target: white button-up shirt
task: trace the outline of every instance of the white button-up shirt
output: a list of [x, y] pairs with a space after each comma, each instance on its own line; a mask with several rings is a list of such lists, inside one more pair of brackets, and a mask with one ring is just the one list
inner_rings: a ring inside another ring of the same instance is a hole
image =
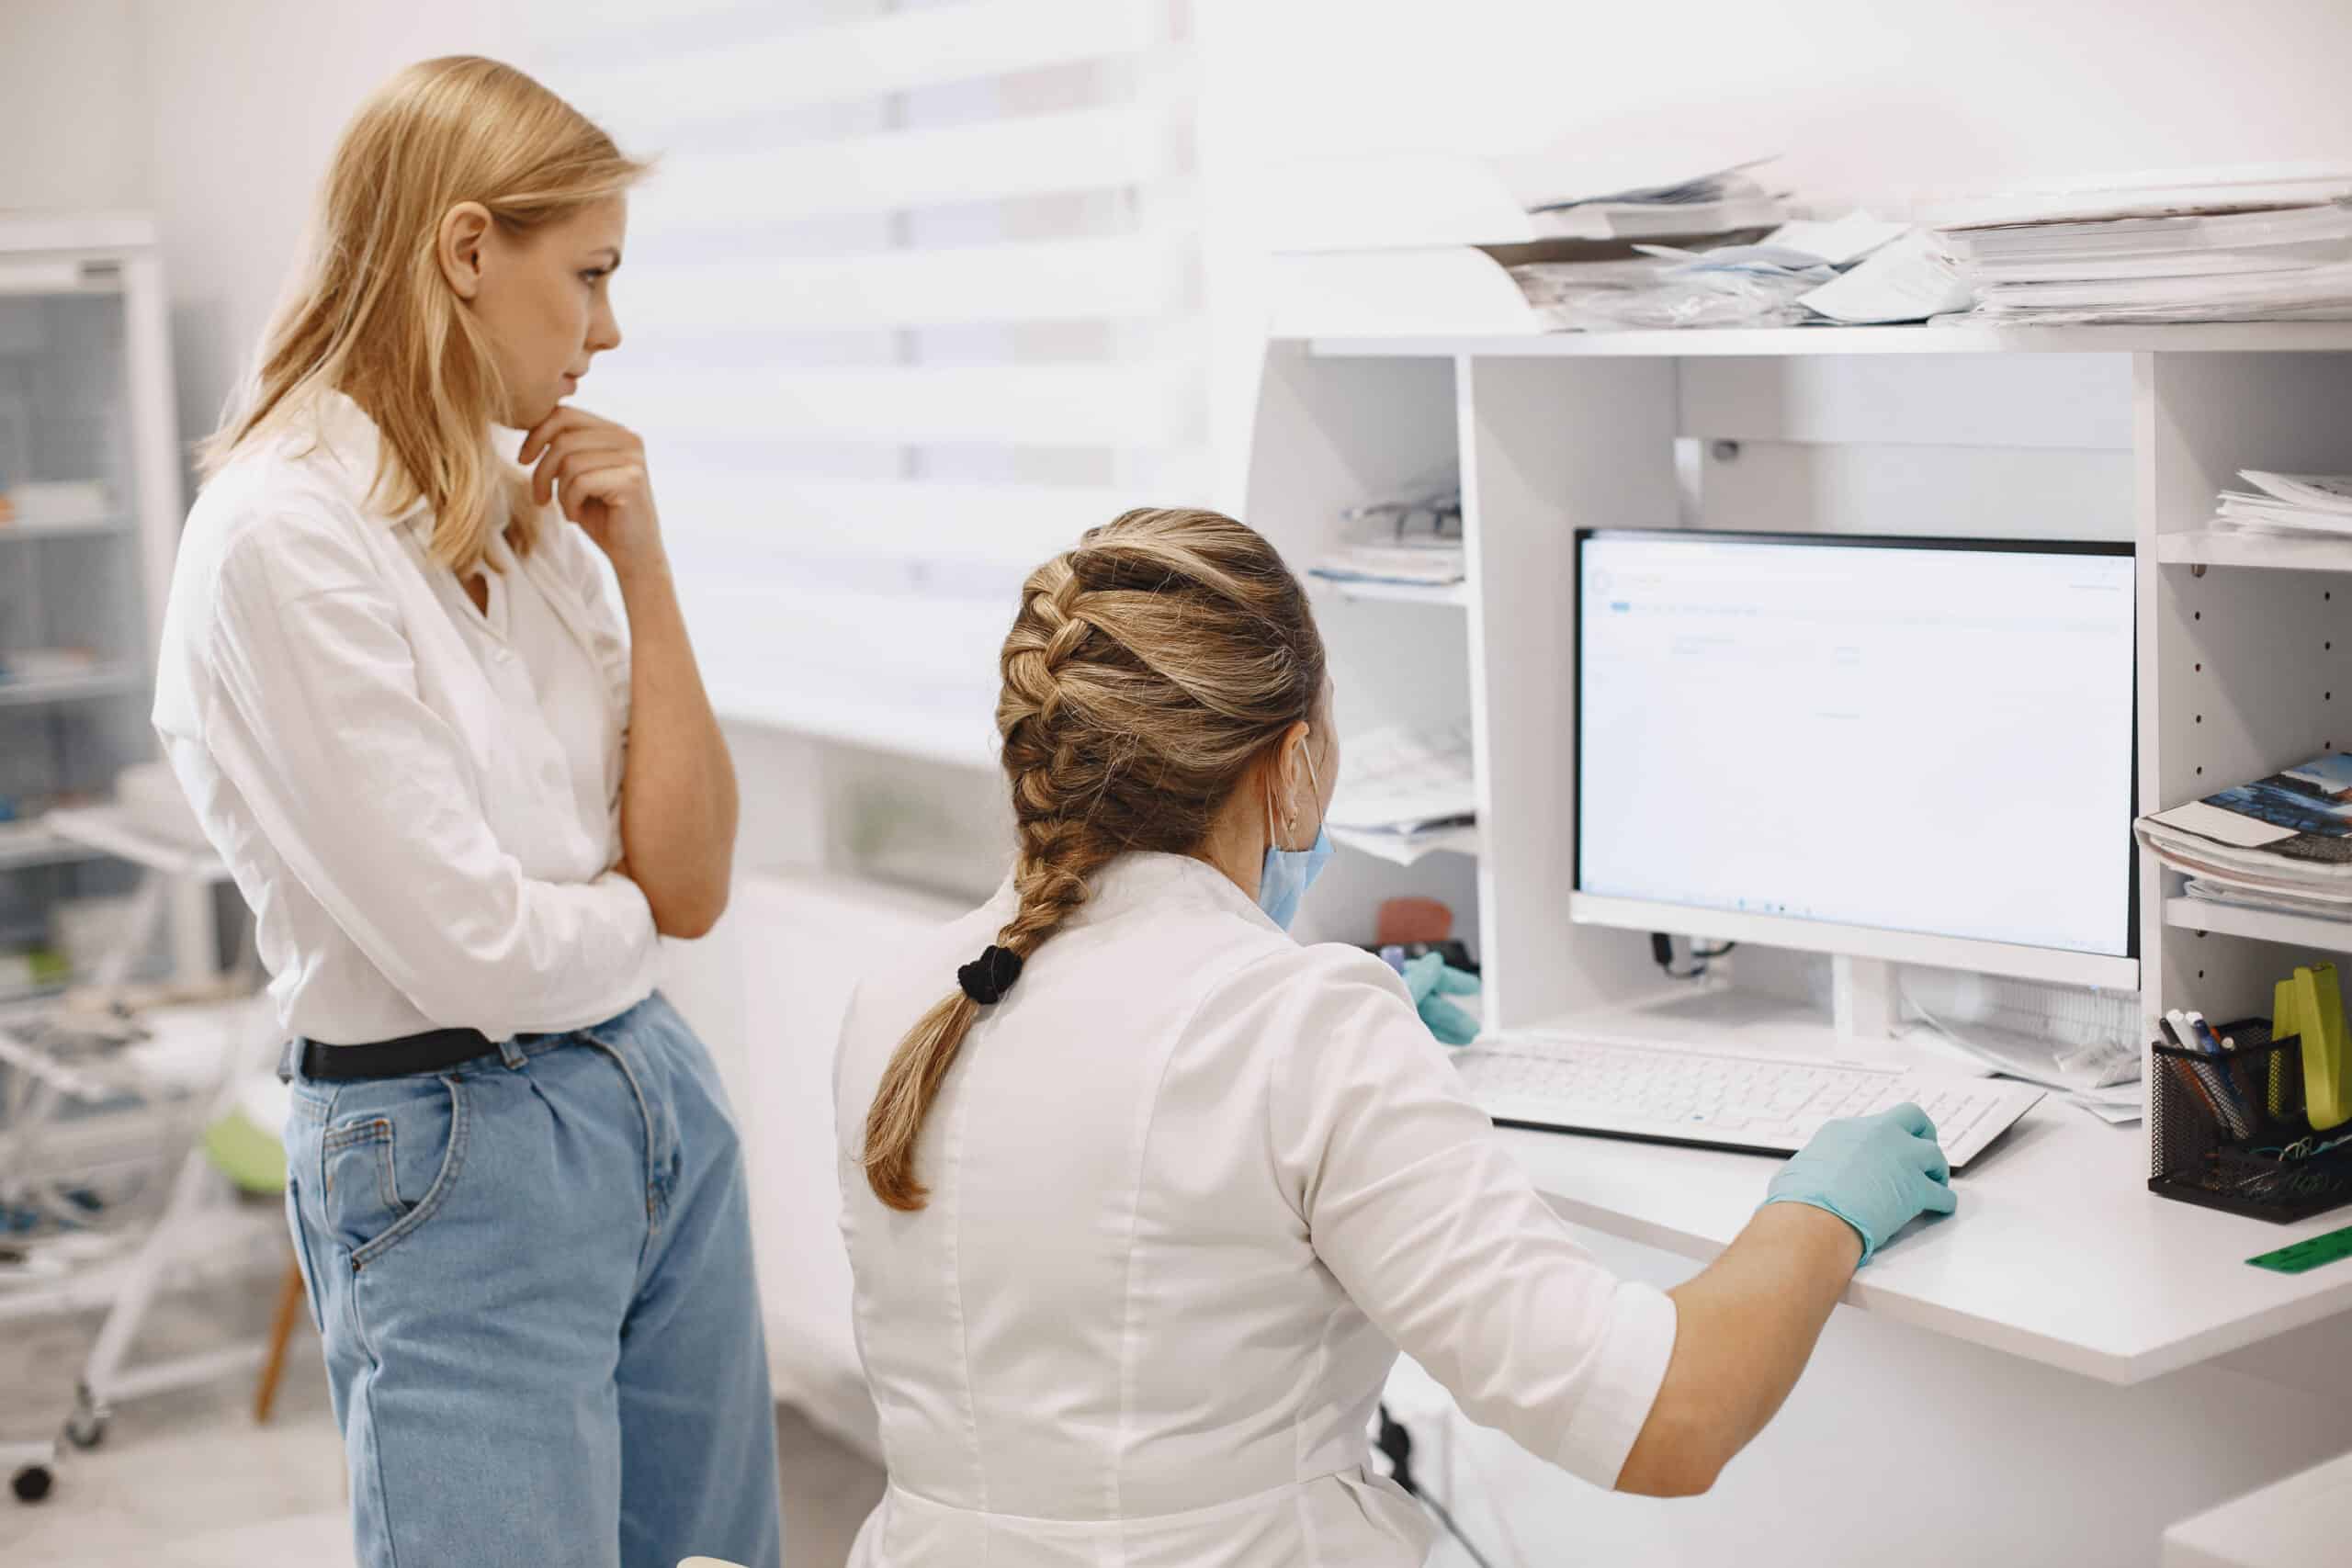
[[618, 815], [628, 701], [628, 647], [604, 590], [592, 543], [550, 513], [527, 560], [494, 546], [491, 615], [478, 612], [453, 574], [426, 558], [431, 515], [421, 505], [395, 517], [368, 500], [380, 436], [351, 399], [329, 393], [287, 433], [251, 445], [203, 488], [182, 537], [164, 632], [154, 721], [177, 777], [257, 918], [258, 945], [286, 1030], [327, 1043], [364, 1043], [454, 1025], [493, 1037], [578, 1028], [620, 1013], [653, 989], [660, 950], [650, 905], [634, 883], [609, 871], [620, 856]]
[[1217, 870], [1187, 857], [1135, 853], [1100, 874], [1091, 898], [1034, 955], [1004, 1000], [982, 1013], [944, 1080], [917, 1147], [928, 1207], [901, 1214], [873, 1197], [861, 1165], [865, 1115], [890, 1055], [1013, 911], [1012, 892], [898, 954], [858, 987], [845, 1019], [836, 1072], [838, 1151], [858, 1343], [879, 1414], [890, 1484], [852, 1552], [852, 1568], [1097, 1568], [1105, 1562], [1214, 1568], [1397, 1568], [1423, 1562], [1431, 1535], [1419, 1508], [1368, 1468], [1367, 1422], [1400, 1346], [1443, 1382], [1469, 1414], [1588, 1481], [1611, 1485], [1656, 1398], [1676, 1337], [1674, 1303], [1653, 1287], [1617, 1280], [1578, 1247], [1474, 1104], [1392, 971], [1366, 953], [1335, 945], [1300, 947]]

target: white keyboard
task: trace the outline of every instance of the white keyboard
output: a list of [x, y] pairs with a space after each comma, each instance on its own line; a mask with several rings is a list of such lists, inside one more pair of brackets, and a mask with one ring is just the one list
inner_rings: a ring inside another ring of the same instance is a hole
[[1498, 1123], [1760, 1152], [1794, 1153], [1827, 1121], [1917, 1102], [1930, 1117], [1951, 1167], [1962, 1167], [2042, 1097], [2042, 1089], [2015, 1082], [1818, 1060], [1629, 1043], [1549, 1032], [1514, 1032], [1485, 1039], [1453, 1055], [1473, 1098]]

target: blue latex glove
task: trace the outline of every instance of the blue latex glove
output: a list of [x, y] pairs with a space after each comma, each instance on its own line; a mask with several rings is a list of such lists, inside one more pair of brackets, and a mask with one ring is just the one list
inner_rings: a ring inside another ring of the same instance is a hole
[[1932, 1122], [1917, 1105], [1906, 1103], [1878, 1114], [1828, 1122], [1770, 1182], [1765, 1204], [1793, 1201], [1821, 1208], [1846, 1221], [1860, 1234], [1864, 1247], [1860, 1261], [1866, 1263], [1894, 1233], [1920, 1213], [1950, 1213], [1956, 1208], [1956, 1196], [1949, 1186], [1950, 1164], [1936, 1140]]
[[1476, 1037], [1479, 1025], [1472, 1016], [1444, 998], [1478, 994], [1482, 987], [1478, 976], [1445, 964], [1442, 953], [1431, 952], [1407, 962], [1400, 969], [1419, 1015], [1440, 1043], [1453, 1046], [1467, 1044]]

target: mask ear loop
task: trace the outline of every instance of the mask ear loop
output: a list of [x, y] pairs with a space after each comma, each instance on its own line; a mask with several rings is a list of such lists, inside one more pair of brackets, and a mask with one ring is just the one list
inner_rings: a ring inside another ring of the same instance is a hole
[[1309, 773], [1310, 784], [1318, 804], [1318, 839], [1327, 825], [1322, 819], [1326, 815], [1321, 809], [1319, 782], [1312, 759], [1311, 747], [1302, 739], [1302, 755]]
[[[1304, 739], [1298, 745], [1298, 753], [1307, 764], [1307, 784], [1315, 792], [1315, 802], [1322, 805], [1322, 779], [1315, 775], [1315, 751]], [[1275, 822], [1275, 788], [1270, 780], [1265, 788], [1265, 836], [1272, 840], [1272, 826]], [[1282, 832], [1295, 840], [1298, 835], [1298, 816], [1288, 808], [1282, 812]], [[1275, 847], [1287, 856], [1296, 856], [1298, 851], [1275, 840]], [[1306, 849], [1316, 849], [1310, 843]]]
[[[1274, 832], [1276, 790], [1271, 779], [1267, 799], [1269, 832], [1272, 848], [1282, 852], [1292, 852]], [[1296, 838], [1295, 815], [1286, 808], [1279, 813], [1284, 836]]]

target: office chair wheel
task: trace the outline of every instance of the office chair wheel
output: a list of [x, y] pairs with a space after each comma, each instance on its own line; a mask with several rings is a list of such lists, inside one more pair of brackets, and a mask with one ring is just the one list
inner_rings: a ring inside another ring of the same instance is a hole
[[64, 1430], [65, 1437], [77, 1449], [86, 1450], [97, 1448], [104, 1440], [108, 1426], [107, 1413], [87, 1409], [77, 1409], [67, 1420]]
[[18, 1503], [31, 1504], [42, 1501], [50, 1495], [52, 1485], [52, 1474], [48, 1465], [35, 1464], [19, 1469], [12, 1477], [12, 1491]]

